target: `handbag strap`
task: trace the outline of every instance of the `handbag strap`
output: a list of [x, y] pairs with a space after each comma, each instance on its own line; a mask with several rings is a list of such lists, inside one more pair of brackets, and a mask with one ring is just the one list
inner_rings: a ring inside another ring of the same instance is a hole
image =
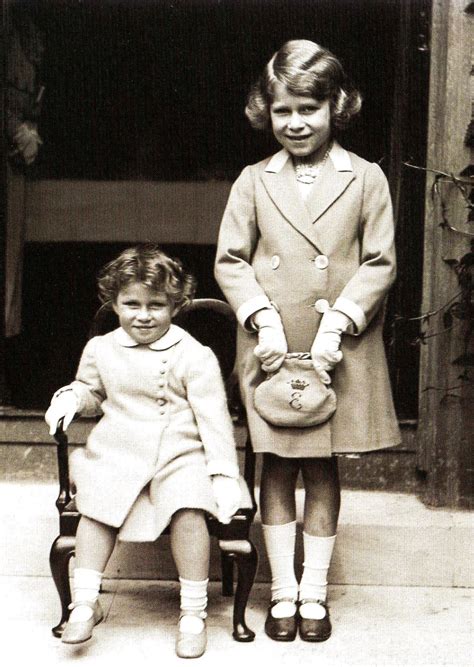
[[311, 354], [308, 352], [301, 352], [299, 353], [288, 353], [285, 355], [287, 359], [297, 359], [306, 360], [311, 359]]

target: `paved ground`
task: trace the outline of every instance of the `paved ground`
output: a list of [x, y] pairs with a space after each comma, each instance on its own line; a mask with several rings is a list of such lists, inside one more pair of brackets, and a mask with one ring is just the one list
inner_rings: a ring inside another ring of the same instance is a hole
[[[221, 597], [218, 583], [211, 586], [208, 626], [209, 642], [207, 653], [194, 662], [199, 665], [226, 667], [263, 664], [270, 667], [291, 666], [336, 666], [367, 665], [386, 666], [449, 665], [453, 667], [466, 667], [474, 664], [472, 625], [472, 590], [450, 588], [350, 586], [332, 586], [330, 590], [334, 633], [328, 642], [315, 645], [302, 642], [279, 644], [268, 639], [263, 632], [268, 590], [267, 584], [258, 584], [253, 588], [246, 621], [258, 634], [252, 644], [237, 644], [231, 637], [232, 599]], [[0, 651], [3, 666], [24, 665], [107, 667], [171, 666], [184, 663], [174, 653], [174, 635], [177, 612], [178, 590], [176, 582], [106, 580], [102, 599], [107, 619], [96, 629], [93, 639], [80, 647], [67, 647], [52, 636], [50, 629], [59, 619], [59, 607], [53, 583], [48, 577], [1, 576], [0, 581], [2, 642]]]
[[[252, 667], [262, 662], [262, 667], [348, 667], [355, 665], [386, 667], [415, 667], [419, 665], [466, 667], [474, 665], [473, 632], [473, 589], [465, 587], [472, 581], [472, 517], [467, 513], [429, 511], [412, 497], [345, 491], [339, 546], [332, 581], [340, 584], [330, 586], [330, 600], [334, 631], [329, 641], [315, 646], [298, 640], [289, 644], [272, 642], [263, 632], [269, 589], [267, 582], [254, 585], [248, 607], [247, 622], [258, 635], [252, 644], [237, 644], [231, 637], [232, 599], [221, 597], [219, 583], [211, 583], [208, 626], [209, 644], [206, 654], [194, 663], [208, 667]], [[102, 596], [106, 617], [91, 641], [79, 648], [68, 647], [52, 636], [50, 628], [59, 621], [59, 600], [48, 570], [48, 550], [57, 532], [57, 518], [54, 506], [56, 484], [0, 483], [0, 621], [1, 625], [0, 662], [5, 667], [57, 667], [166, 667], [184, 663], [174, 655], [174, 639], [178, 605], [178, 586], [170, 574], [174, 570], [162, 559], [168, 549], [131, 549], [127, 557], [116, 558]], [[128, 571], [147, 572], [147, 579], [116, 579], [117, 573], [129, 577]], [[262, 547], [259, 582], [265, 582], [266, 565]], [[164, 582], [152, 578], [161, 574]]]

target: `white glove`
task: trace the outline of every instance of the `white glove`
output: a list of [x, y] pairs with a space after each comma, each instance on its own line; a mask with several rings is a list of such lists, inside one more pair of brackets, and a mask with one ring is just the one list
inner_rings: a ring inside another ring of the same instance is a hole
[[257, 311], [252, 317], [252, 321], [258, 330], [258, 343], [254, 350], [254, 354], [259, 358], [262, 363], [262, 370], [266, 372], [276, 372], [282, 364], [288, 351], [287, 343], [282, 323], [279, 314], [273, 309], [268, 308]]
[[222, 475], [215, 475], [211, 477], [213, 492], [217, 507], [217, 517], [220, 522], [226, 524], [230, 523], [233, 516], [239, 508], [241, 500], [241, 493], [239, 480]]
[[65, 432], [73, 419], [78, 407], [78, 399], [73, 390], [65, 390], [54, 396], [48, 409], [45, 415], [45, 420], [50, 428], [49, 434], [52, 435], [56, 433], [60, 419], [64, 418], [63, 425], [63, 431]]
[[331, 378], [327, 371], [331, 370], [343, 359], [343, 354], [340, 348], [342, 334], [345, 332], [352, 322], [350, 318], [340, 311], [330, 309], [323, 314], [318, 331], [311, 348], [311, 356], [315, 370], [324, 384], [331, 384]]

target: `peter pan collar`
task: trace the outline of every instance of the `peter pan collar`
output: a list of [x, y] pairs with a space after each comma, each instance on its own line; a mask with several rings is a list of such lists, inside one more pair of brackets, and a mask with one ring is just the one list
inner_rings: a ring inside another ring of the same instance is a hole
[[[351, 159], [349, 154], [337, 141], [333, 141], [332, 147], [329, 153], [329, 157], [331, 160], [335, 169], [340, 172], [348, 171], [351, 172], [353, 171]], [[279, 173], [283, 168], [290, 157], [290, 153], [284, 148], [271, 157], [265, 169], [266, 172], [275, 173]]]
[[[185, 335], [185, 331], [179, 327], [173, 324], [171, 324], [167, 332], [159, 339], [148, 345], [149, 348], [153, 350], [165, 350], [170, 348], [180, 342]], [[139, 345], [125, 330], [120, 327], [113, 332], [114, 337], [118, 344], [124, 347], [135, 347]]]

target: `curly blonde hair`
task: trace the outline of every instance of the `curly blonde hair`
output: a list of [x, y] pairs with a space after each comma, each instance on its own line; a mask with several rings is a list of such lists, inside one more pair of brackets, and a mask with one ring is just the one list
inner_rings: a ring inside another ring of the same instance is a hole
[[120, 291], [131, 283], [139, 282], [154, 291], [161, 291], [166, 293], [175, 307], [182, 308], [193, 299], [196, 288], [196, 282], [193, 276], [185, 271], [180, 260], [171, 258], [162, 251], [158, 246], [150, 244], [144, 244], [126, 249], [116, 258], [104, 266], [98, 277], [98, 285], [99, 297], [104, 306], [115, 303]]
[[320, 101], [330, 99], [332, 129], [344, 129], [361, 108], [362, 100], [361, 94], [353, 86], [346, 75], [338, 58], [327, 49], [309, 40], [289, 40], [271, 58], [260, 77], [253, 86], [248, 97], [245, 113], [252, 126], [256, 129], [267, 130], [271, 128], [270, 107], [273, 100], [273, 89], [276, 82], [282, 83], [293, 96], [308, 96]]

